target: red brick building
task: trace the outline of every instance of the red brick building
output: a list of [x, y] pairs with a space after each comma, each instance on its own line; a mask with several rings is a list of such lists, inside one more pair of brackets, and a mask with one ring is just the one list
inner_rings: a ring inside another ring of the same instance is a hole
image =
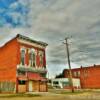
[[[80, 78], [81, 86], [81, 88], [86, 89], [99, 89], [100, 87], [100, 65], [92, 65], [94, 66], [84, 67], [81, 66], [81, 68], [76, 68], [72, 69], [72, 74], [73, 78]], [[69, 73], [68, 69], [66, 69], [63, 71], [64, 77], [68, 78], [66, 77], [69, 77]]]
[[3, 46], [0, 49], [0, 92], [20, 92], [43, 91], [47, 91], [47, 85], [46, 72], [47, 74], [46, 65], [46, 58], [45, 51], [47, 44], [43, 42], [37, 41], [34, 40], [24, 36], [18, 34], [16, 37], [9, 41]]

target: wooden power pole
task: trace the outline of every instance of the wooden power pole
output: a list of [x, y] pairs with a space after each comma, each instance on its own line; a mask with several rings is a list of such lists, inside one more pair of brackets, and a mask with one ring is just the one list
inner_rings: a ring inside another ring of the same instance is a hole
[[72, 75], [71, 67], [70, 60], [69, 48], [68, 39], [70, 38], [66, 37], [68, 38], [65, 38], [65, 43], [64, 43], [66, 46], [67, 56], [69, 69], [69, 80], [72, 92], [74, 92], [73, 82]]

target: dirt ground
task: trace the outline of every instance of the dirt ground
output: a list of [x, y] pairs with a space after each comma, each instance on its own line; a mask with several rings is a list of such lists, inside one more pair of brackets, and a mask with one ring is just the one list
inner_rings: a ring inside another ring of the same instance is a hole
[[10, 97], [6, 95], [3, 95], [3, 97], [0, 93], [0, 100], [100, 100], [100, 92], [87, 92], [76, 94], [69, 94], [71, 93], [67, 94], [59, 94], [53, 93], [47, 92], [49, 93], [36, 93], [40, 95], [36, 96], [12, 96]]

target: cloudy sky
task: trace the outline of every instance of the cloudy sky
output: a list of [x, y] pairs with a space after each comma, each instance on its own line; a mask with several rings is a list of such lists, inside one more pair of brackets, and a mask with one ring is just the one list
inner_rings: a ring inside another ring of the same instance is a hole
[[65, 46], [62, 42], [64, 41], [65, 37], [71, 37], [69, 40], [70, 56], [72, 68], [76, 67], [85, 66], [96, 64], [100, 64], [100, 27], [100, 0], [0, 0], [0, 44], [2, 45], [17, 34], [22, 34], [26, 36], [28, 36], [36, 40], [43, 41], [49, 44], [47, 48], [47, 69], [48, 67], [50, 77], [52, 77], [57, 74], [61, 72], [64, 68], [68, 68], [66, 54], [66, 50]]

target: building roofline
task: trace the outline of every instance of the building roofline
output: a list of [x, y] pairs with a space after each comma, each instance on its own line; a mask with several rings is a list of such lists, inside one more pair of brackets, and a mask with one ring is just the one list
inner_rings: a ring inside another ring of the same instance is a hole
[[23, 35], [19, 34], [18, 34], [13, 37], [7, 40], [7, 41], [0, 45], [0, 49], [7, 45], [7, 44], [15, 39], [22, 39], [28, 41], [32, 43], [35, 43], [42, 46], [46, 47], [48, 44], [44, 42], [41, 41], [37, 41]]
[[48, 44], [44, 42], [40, 41], [37, 41], [30, 38], [26, 36], [19, 34], [18, 35], [17, 33], [16, 38], [28, 41], [32, 43], [35, 43], [46, 47]]
[[[81, 66], [80, 68], [74, 68], [70, 70], [76, 70], [82, 69], [86, 69], [90, 68], [88, 69], [93, 68], [100, 68], [100, 65], [96, 65], [94, 64], [93, 66], [89, 66], [85, 67]], [[70, 69], [65, 69], [62, 71], [68, 70]]]

